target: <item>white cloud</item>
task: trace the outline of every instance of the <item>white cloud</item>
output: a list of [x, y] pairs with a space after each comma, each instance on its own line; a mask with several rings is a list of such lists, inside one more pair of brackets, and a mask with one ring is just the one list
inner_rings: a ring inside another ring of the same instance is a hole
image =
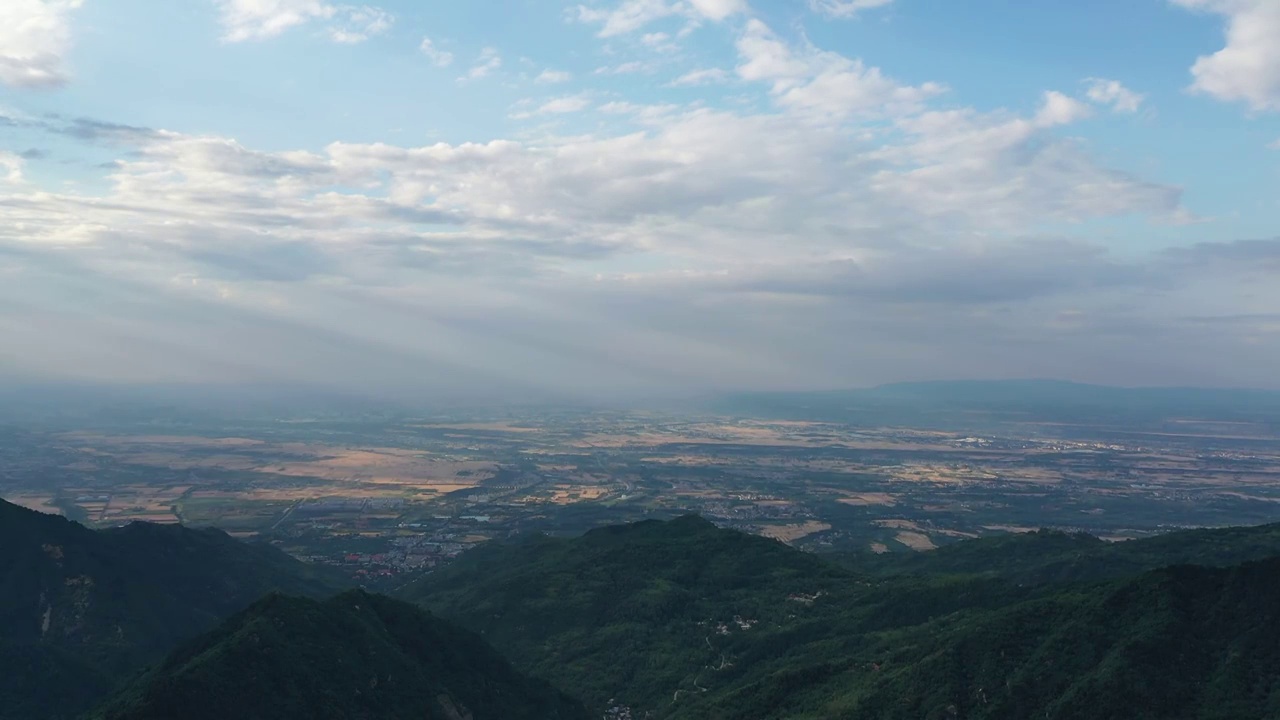
[[592, 73], [596, 75], [617, 75], [649, 72], [654, 69], [654, 64], [646, 61], [627, 61], [614, 66], [605, 66], [597, 67]]
[[[612, 107], [637, 119], [645, 130], [623, 134], [422, 146], [334, 143], [320, 152], [259, 152], [226, 138], [188, 136], [165, 132], [136, 136], [109, 176], [113, 190], [104, 198], [44, 194], [10, 197], [0, 205], [0, 240], [41, 243], [79, 242], [85, 225], [111, 229], [92, 242], [110, 243], [117, 235], [166, 242], [179, 228], [273, 241], [314, 243], [316, 247], [357, 247], [371, 241], [429, 247], [436, 258], [459, 260], [491, 247], [530, 263], [554, 262], [569, 270], [583, 247], [594, 253], [643, 252], [701, 273], [728, 271], [741, 262], [791, 264], [906, 250], [885, 243], [904, 234], [915, 244], [1029, 232], [1043, 222], [1071, 222], [1132, 213], [1163, 217], [1178, 209], [1178, 191], [1102, 168], [1071, 142], [1056, 140], [1040, 119], [963, 110], [927, 112], [895, 121], [893, 137], [865, 138], [859, 128], [800, 124], [789, 112], [752, 115], [707, 109]], [[547, 100], [537, 113], [577, 112], [590, 105], [583, 95]], [[452, 231], [423, 230], [418, 223], [452, 226]]]
[[694, 9], [704, 17], [717, 22], [736, 14], [747, 12], [748, 8], [745, 0], [688, 0]]
[[1054, 138], [1052, 128], [1087, 117], [1087, 107], [1059, 93], [1045, 93], [1041, 107], [1032, 118], [970, 110], [930, 111], [897, 121], [897, 128], [909, 138], [906, 142], [889, 146], [876, 154], [891, 167], [876, 174], [875, 185], [885, 202], [939, 220], [948, 218], [960, 224], [1007, 232], [1041, 222], [1079, 223], [1092, 218], [1138, 213], [1163, 222], [1182, 217], [1179, 189], [1150, 182], [1099, 165], [1071, 141]]
[[601, 25], [598, 36], [604, 38], [626, 34], [639, 29], [658, 19], [679, 13], [679, 4], [666, 2], [666, 0], [623, 0], [616, 8], [608, 9], [579, 5], [576, 9], [576, 19], [581, 22]]
[[1118, 81], [1099, 78], [1089, 78], [1085, 81], [1087, 98], [1097, 104], [1110, 106], [1114, 112], [1133, 113], [1140, 109], [1145, 96], [1127, 88]]
[[671, 38], [669, 34], [665, 32], [644, 33], [640, 38], [641, 44], [657, 52], [668, 53], [677, 51], [679, 47]]
[[338, 16], [339, 21], [328, 29], [329, 36], [335, 42], [346, 44], [354, 44], [363, 42], [390, 29], [394, 22], [394, 16], [382, 9], [366, 6], [354, 8], [346, 8], [339, 11]]
[[895, 114], [913, 111], [922, 107], [925, 101], [946, 91], [942, 85], [930, 82], [917, 86], [904, 85], [884, 76], [878, 67], [866, 67], [859, 59], [848, 63], [842, 61], [825, 69], [808, 83], [784, 89], [779, 95], [779, 101], [784, 105], [806, 109], [836, 117], [842, 117], [852, 114]]
[[[860, 62], [777, 37], [764, 25], [745, 24], [740, 79], [761, 85], [773, 105], [765, 110], [646, 104], [621, 96], [597, 109], [613, 117], [581, 134], [410, 146], [339, 142], [317, 149], [266, 153], [229, 138], [109, 127], [119, 159], [104, 179], [107, 191], [40, 190], [21, 184], [0, 188], [0, 252], [22, 257], [23, 275], [0, 282], [0, 326], [27, 366], [133, 377], [242, 377], [245, 373], [338, 383], [357, 377], [402, 390], [430, 379], [465, 390], [520, 386], [590, 393], [622, 388], [849, 384], [935, 373], [1066, 374], [1093, 366], [1118, 383], [1154, 355], [1212, 368], [1210, 354], [1228, 356], [1240, 375], [1270, 372], [1280, 340], [1249, 350], [1226, 327], [1177, 335], [1178, 313], [1227, 314], [1280, 304], [1280, 288], [1258, 268], [1280, 257], [1266, 246], [1205, 248], [1210, 261], [1118, 258], [1089, 241], [1063, 238], [1056, 228], [1133, 215], [1155, 221], [1185, 216], [1179, 189], [1108, 167], [1065, 133], [1090, 107], [1060, 92], [1045, 93], [1034, 110], [988, 112], [935, 102], [936, 86], [903, 84]], [[589, 97], [570, 95], [518, 106], [530, 116], [588, 111]], [[102, 322], [76, 321], [86, 293], [93, 296]], [[111, 347], [141, 349], [113, 360]], [[1201, 280], [1197, 266], [1211, 267], [1214, 280]], [[493, 49], [476, 66], [499, 58]]]
[[454, 60], [454, 55], [450, 52], [437, 48], [432, 40], [428, 37], [424, 37], [419, 45], [419, 49], [436, 67], [446, 67], [452, 64]]
[[497, 49], [492, 47], [485, 47], [466, 74], [457, 79], [461, 82], [482, 79], [489, 76], [503, 65], [501, 55]]
[[238, 42], [271, 39], [292, 28], [317, 21], [327, 21], [326, 32], [332, 41], [342, 43], [357, 43], [388, 30], [394, 21], [394, 17], [380, 8], [369, 6], [335, 5], [319, 0], [216, 0], [220, 8], [225, 42]]
[[81, 6], [81, 0], [4, 0], [0, 5], [0, 84], [26, 88], [60, 86], [68, 80], [63, 58], [70, 45], [70, 17], [73, 11]]
[[1225, 15], [1227, 19], [1226, 46], [1213, 54], [1199, 57], [1191, 68], [1193, 79], [1191, 89], [1223, 101], [1247, 103], [1253, 111], [1280, 111], [1280, 27], [1280, 3], [1273, 0], [1171, 0], [1174, 4], [1190, 9]]
[[584, 94], [556, 97], [545, 102], [534, 110], [514, 113], [510, 116], [515, 119], [523, 119], [538, 115], [561, 114], [580, 112], [590, 107], [591, 102], [588, 96]]
[[550, 113], [559, 114], [577, 112], [581, 111], [589, 107], [590, 103], [589, 99], [581, 95], [556, 98], [549, 101], [540, 107], [538, 112], [543, 114]]
[[22, 182], [23, 178], [23, 170], [24, 161], [22, 157], [15, 153], [4, 150], [0, 150], [0, 183], [9, 184], [16, 184]]
[[899, 114], [919, 110], [928, 99], [945, 92], [943, 85], [930, 82], [915, 86], [901, 84], [883, 75], [879, 68], [866, 66], [859, 58], [853, 60], [838, 54], [810, 48], [794, 49], [780, 38], [761, 20], [751, 19], [736, 43], [742, 61], [737, 68], [738, 75], [745, 80], [771, 82], [773, 96], [780, 105], [803, 111], [810, 115], [841, 119], [853, 115]]
[[689, 71], [667, 84], [674, 87], [689, 86], [696, 86], [720, 83], [725, 82], [728, 78], [728, 73], [721, 69], [717, 68], [708, 68]]
[[797, 57], [790, 46], [780, 39], [764, 22], [754, 19], [748, 23], [745, 31], [737, 41], [737, 49], [744, 62], [738, 66], [737, 71], [742, 78], [748, 80], [762, 80], [783, 81], [794, 83], [813, 73], [812, 65]]
[[890, 4], [895, 0], [809, 0], [809, 6], [814, 11], [829, 17], [842, 18], [848, 18], [857, 15], [860, 11], [883, 7]]
[[266, 39], [277, 36], [289, 28], [319, 19], [330, 19], [336, 14], [336, 8], [320, 0], [218, 0], [222, 13], [221, 19], [225, 30], [224, 39], [229, 42]]
[[602, 104], [597, 108], [600, 113], [629, 116], [636, 122], [651, 127], [667, 122], [676, 115], [685, 110], [682, 106], [671, 104], [640, 104], [623, 101], [613, 101]]
[[[511, 383], [555, 392], [789, 385], [844, 385], [911, 372], [958, 368], [949, 356], [978, 357], [994, 373], [1083, 362], [1091, 350], [1105, 350], [1110, 369], [1132, 344], [1135, 362], [1153, 352], [1185, 357], [1178, 340], [1156, 341], [1136, 313], [1172, 306], [1168, 289], [1139, 310], [1111, 311], [1105, 294], [1130, 302], [1150, 297], [1141, 272], [1090, 244], [1026, 236], [1040, 222], [1162, 211], [1169, 191], [1105, 171], [1025, 118], [950, 111], [903, 122], [892, 156], [841, 129], [808, 127], [790, 117], [687, 110], [666, 113], [641, 133], [411, 147], [334, 143], [320, 152], [260, 152], [225, 138], [158, 134], [124, 155], [106, 196], [9, 192], [0, 205], [0, 249], [60, 247], [47, 271], [0, 287], [2, 298], [37, 298], [39, 323], [28, 310], [12, 345], [25, 361], [73, 373], [79, 363], [111, 377], [282, 378], [414, 392], [426, 377], [468, 393]], [[103, 322], [77, 324], [48, 288], [60, 282], [94, 294]], [[1078, 311], [1069, 338], [1045, 329], [1064, 307]], [[123, 337], [145, 358], [112, 358]], [[600, 273], [600, 262], [625, 267], [645, 269]], [[1214, 352], [1237, 346], [1225, 332]], [[1122, 329], [1095, 329], [1102, 318]], [[140, 289], [115, 289], [126, 278]]]
[[567, 82], [573, 78], [570, 72], [555, 70], [549, 68], [542, 71], [535, 79], [535, 83], [540, 84], [557, 84]]
[[1040, 127], [1049, 127], [1070, 124], [1092, 116], [1092, 110], [1087, 104], [1056, 91], [1046, 91], [1043, 96], [1041, 107], [1035, 118], [1035, 124]]
[[[579, 5], [570, 12], [570, 17], [580, 22], [601, 25], [597, 35], [603, 38], [625, 35], [641, 29], [656, 21], [673, 16], [685, 18], [690, 21], [680, 33], [682, 37], [694, 28], [700, 20], [721, 21], [749, 10], [746, 0], [622, 0], [613, 8]], [[645, 35], [653, 42], [656, 32]]]

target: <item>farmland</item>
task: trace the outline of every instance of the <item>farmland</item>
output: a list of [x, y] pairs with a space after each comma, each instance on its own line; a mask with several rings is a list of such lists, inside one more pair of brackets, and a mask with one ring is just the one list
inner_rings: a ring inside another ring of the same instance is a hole
[[808, 421], [630, 412], [529, 412], [492, 416], [309, 419], [277, 418], [176, 427], [54, 427], [6, 434], [0, 492], [6, 499], [104, 527], [137, 520], [217, 526], [240, 536], [267, 539], [298, 555], [386, 578], [406, 568], [436, 565], [479, 542], [520, 532], [574, 533], [605, 523], [694, 512], [717, 522], [809, 549], [854, 552], [921, 552], [966, 537], [1050, 527], [1088, 532], [1117, 541], [1184, 527], [1280, 521], [1280, 441], [1263, 425], [1167, 423], [1160, 431], [1116, 430], [1095, 424], [1013, 423], [982, 432]]

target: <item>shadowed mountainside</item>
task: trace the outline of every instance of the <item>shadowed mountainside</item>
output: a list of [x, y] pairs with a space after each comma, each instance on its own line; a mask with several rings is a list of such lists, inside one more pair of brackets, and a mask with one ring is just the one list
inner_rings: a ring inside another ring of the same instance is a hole
[[166, 720], [179, 717], [191, 720], [292, 720], [299, 717], [359, 720], [587, 720], [583, 706], [546, 684], [523, 676], [478, 636], [438, 619], [409, 604], [361, 591], [349, 591], [323, 602], [272, 594], [203, 636], [186, 644], [92, 715], [92, 720]]
[[135, 523], [118, 529], [94, 531], [58, 516], [42, 514], [0, 500], [0, 667], [0, 719], [74, 717], [138, 667], [158, 659], [178, 642], [203, 632], [272, 590], [315, 596], [328, 595], [341, 587], [342, 580], [300, 562], [271, 546], [241, 542], [217, 530]]

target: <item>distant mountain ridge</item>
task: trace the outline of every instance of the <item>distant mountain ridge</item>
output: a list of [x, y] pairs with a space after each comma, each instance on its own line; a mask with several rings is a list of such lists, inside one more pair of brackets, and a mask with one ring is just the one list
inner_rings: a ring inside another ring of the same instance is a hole
[[901, 554], [890, 557], [860, 553], [841, 556], [847, 566], [885, 578], [934, 577], [949, 575], [970, 575], [1020, 583], [1045, 584], [1118, 579], [1171, 565], [1222, 567], [1263, 560], [1280, 555], [1280, 522], [1261, 526], [1183, 530], [1133, 541], [1109, 542], [1087, 534], [1045, 530], [1027, 533], [989, 536], [946, 545], [928, 553]]
[[1224, 421], [1280, 423], [1280, 391], [1264, 390], [1166, 387], [1113, 387], [1054, 380], [1034, 379], [1026, 380], [974, 380], [895, 383], [870, 388], [797, 392], [751, 392], [724, 394], [709, 403], [714, 411], [744, 416], [887, 424], [932, 423], [976, 424], [982, 420], [973, 414], [988, 414], [1005, 421], [1151, 423], [1177, 417], [1191, 417]]
[[349, 591], [323, 602], [274, 594], [259, 601], [209, 633], [186, 644], [88, 717], [92, 720], [292, 720], [300, 718], [330, 718], [348, 720], [588, 720], [582, 705], [547, 684], [521, 675], [479, 637], [436, 618], [412, 605], [361, 591]]

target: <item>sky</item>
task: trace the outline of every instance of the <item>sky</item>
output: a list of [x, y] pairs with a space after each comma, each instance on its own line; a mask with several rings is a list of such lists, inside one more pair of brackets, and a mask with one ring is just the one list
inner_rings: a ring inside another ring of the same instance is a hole
[[792, 0], [384, 1], [371, 5], [305, 0], [3, 0], [0, 4], [0, 380], [129, 384], [305, 384], [354, 392], [632, 398], [743, 389], [820, 389], [928, 379], [1048, 377], [1106, 384], [1280, 387], [1280, 6], [1275, 0]]

